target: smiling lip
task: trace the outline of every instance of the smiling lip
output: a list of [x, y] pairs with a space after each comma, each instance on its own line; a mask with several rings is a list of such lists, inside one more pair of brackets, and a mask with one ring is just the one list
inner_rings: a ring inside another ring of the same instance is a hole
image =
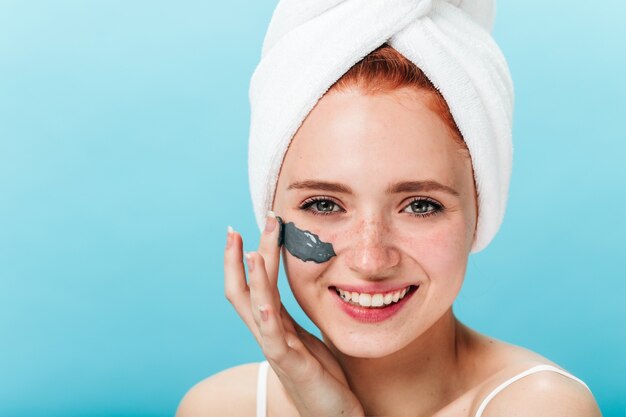
[[371, 284], [367, 286], [343, 285], [332, 285], [328, 287], [331, 289], [337, 288], [346, 291], [362, 293], [369, 294], [375, 294], [379, 293], [383, 294], [397, 291], [401, 290], [410, 286], [410, 285], [417, 286], [417, 284], [413, 283], [407, 283], [403, 285], [396, 285], [392, 286], [388, 284]]
[[397, 302], [384, 307], [377, 307], [375, 308], [359, 306], [348, 303], [341, 299], [341, 298], [334, 287], [330, 287], [329, 290], [341, 309], [347, 314], [354, 319], [364, 323], [374, 323], [381, 322], [389, 318], [398, 312], [418, 290], [420, 286], [411, 286], [411, 288], [402, 299]]

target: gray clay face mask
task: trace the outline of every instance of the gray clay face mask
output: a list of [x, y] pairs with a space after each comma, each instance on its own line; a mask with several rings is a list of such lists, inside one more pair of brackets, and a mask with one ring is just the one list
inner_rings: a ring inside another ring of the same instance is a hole
[[297, 228], [293, 222], [284, 223], [280, 217], [276, 217], [280, 227], [279, 234], [279, 246], [284, 245], [290, 254], [304, 261], [313, 261], [317, 263], [321, 263], [326, 262], [336, 255], [332, 246], [332, 244], [321, 241], [317, 235], [311, 232]]

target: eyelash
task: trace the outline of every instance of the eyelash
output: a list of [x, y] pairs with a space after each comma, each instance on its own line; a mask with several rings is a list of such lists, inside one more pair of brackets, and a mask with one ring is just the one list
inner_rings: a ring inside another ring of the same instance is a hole
[[415, 202], [420, 201], [427, 202], [435, 208], [431, 211], [423, 214], [413, 213], [408, 213], [413, 216], [425, 218], [430, 216], [439, 214], [445, 209], [442, 205], [429, 198], [423, 197], [414, 197], [405, 208], [409, 206]]
[[[320, 196], [318, 197], [312, 197], [305, 200], [299, 207], [302, 210], [308, 211], [315, 215], [327, 216], [338, 212], [332, 211], [324, 212], [311, 209], [314, 204], [321, 201], [327, 201], [333, 203], [338, 207], [342, 207], [333, 199], [326, 196]], [[415, 197], [404, 207], [405, 209], [415, 202], [420, 201], [427, 202], [435, 208], [431, 211], [423, 214], [415, 213], [407, 213], [411, 216], [424, 218], [441, 213], [444, 209], [444, 207], [430, 198], [422, 197]], [[342, 209], [340, 211], [346, 211]]]
[[299, 207], [300, 209], [311, 212], [312, 214], [326, 216], [335, 213], [334, 211], [327, 212], [317, 211], [312, 209], [311, 206], [316, 203], [322, 201], [328, 201], [334, 204], [339, 207], [341, 206], [330, 197], [322, 196], [314, 197], [306, 199]]

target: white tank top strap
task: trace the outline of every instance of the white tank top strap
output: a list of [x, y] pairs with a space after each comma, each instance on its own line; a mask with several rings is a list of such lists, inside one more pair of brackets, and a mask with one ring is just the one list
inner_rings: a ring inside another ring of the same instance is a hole
[[499, 385], [486, 396], [480, 405], [476, 414], [475, 417], [481, 417], [488, 403], [501, 391], [512, 383], [524, 377], [537, 372], [544, 371], [554, 371], [572, 379], [584, 385], [587, 389], [591, 391], [589, 387], [580, 379], [573, 375], [557, 367], [546, 364], [541, 364], [532, 367], [510, 378]]
[[267, 378], [269, 366], [269, 362], [265, 360], [260, 362], [259, 366], [257, 382], [256, 410], [256, 417], [266, 417], [267, 411]]

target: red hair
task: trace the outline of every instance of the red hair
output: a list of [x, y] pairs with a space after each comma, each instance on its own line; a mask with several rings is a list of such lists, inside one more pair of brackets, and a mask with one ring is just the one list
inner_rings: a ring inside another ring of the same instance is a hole
[[442, 120], [449, 128], [453, 139], [466, 151], [467, 147], [443, 96], [420, 69], [413, 63], [389, 45], [385, 43], [373, 51], [352, 67], [336, 82], [329, 89], [338, 91], [345, 90], [355, 87], [366, 94], [375, 94], [394, 91], [403, 87], [411, 87], [423, 92], [427, 92], [430, 99], [427, 104], [432, 111], [439, 115]]

